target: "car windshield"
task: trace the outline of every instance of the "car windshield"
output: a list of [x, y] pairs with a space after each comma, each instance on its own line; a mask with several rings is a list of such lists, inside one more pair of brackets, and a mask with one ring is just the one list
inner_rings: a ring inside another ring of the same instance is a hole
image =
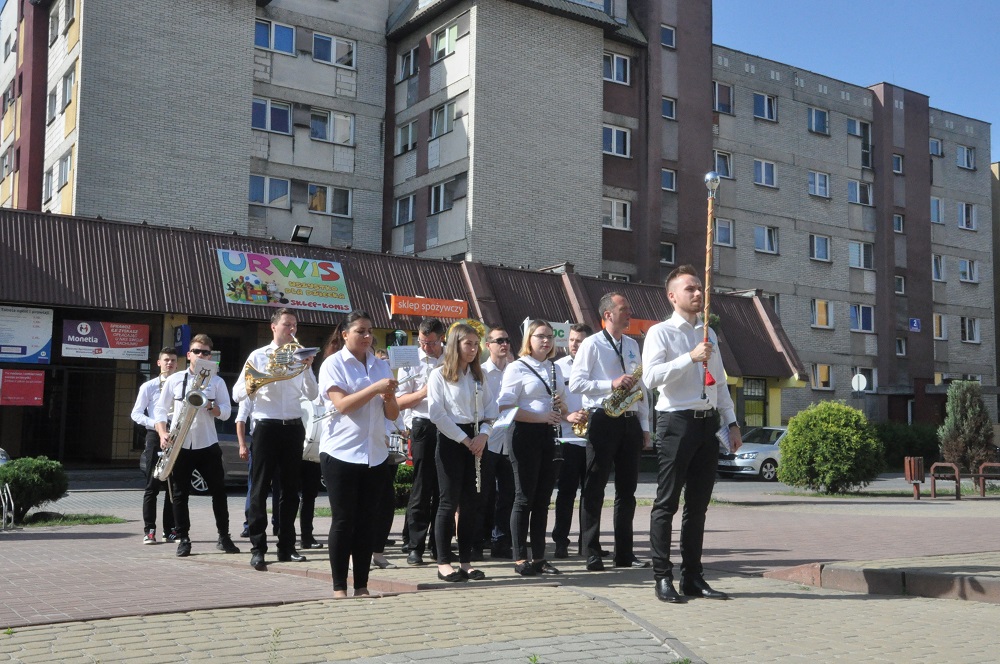
[[779, 429], [757, 428], [746, 433], [742, 439], [742, 443], [767, 444], [772, 444], [780, 437], [783, 432]]

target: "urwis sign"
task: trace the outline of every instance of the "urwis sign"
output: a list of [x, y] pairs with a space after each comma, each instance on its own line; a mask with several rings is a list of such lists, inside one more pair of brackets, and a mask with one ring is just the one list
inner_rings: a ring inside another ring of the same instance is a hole
[[217, 253], [225, 300], [231, 304], [235, 304], [320, 310], [349, 313], [352, 309], [341, 264], [333, 261], [289, 257], [218, 249]]

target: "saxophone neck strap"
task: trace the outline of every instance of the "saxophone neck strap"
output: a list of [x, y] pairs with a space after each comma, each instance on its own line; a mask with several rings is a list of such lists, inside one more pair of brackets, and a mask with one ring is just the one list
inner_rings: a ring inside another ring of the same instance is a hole
[[620, 363], [623, 373], [628, 373], [625, 367], [625, 364], [623, 358], [623, 352], [624, 334], [621, 340], [616, 344], [613, 338], [606, 329], [602, 330], [603, 334], [615, 352]]

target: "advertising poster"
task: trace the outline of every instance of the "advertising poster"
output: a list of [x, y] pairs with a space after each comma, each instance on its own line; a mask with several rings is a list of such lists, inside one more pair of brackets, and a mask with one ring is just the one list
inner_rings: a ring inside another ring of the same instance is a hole
[[53, 313], [52, 309], [41, 309], [10, 306], [0, 306], [0, 361], [5, 362], [40, 364], [50, 364], [52, 347]]
[[340, 263], [332, 261], [271, 255], [218, 249], [217, 252], [224, 296], [228, 303], [235, 304], [319, 310], [347, 313], [352, 311], [346, 283]]
[[0, 406], [42, 406], [44, 390], [44, 371], [0, 369]]
[[90, 321], [67, 320], [63, 322], [62, 353], [63, 357], [79, 357], [103, 359], [149, 360], [149, 326], [142, 324]]

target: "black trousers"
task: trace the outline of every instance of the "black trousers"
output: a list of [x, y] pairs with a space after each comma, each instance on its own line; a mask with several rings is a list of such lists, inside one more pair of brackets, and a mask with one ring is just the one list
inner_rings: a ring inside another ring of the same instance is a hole
[[143, 497], [142, 510], [144, 525], [144, 533], [155, 531], [156, 527], [157, 506], [158, 496], [161, 490], [165, 492], [162, 511], [162, 520], [163, 532], [167, 534], [175, 527], [173, 510], [166, 482], [156, 479], [153, 475], [158, 459], [158, 453], [160, 449], [160, 436], [155, 430], [146, 433], [144, 455], [147, 460], [146, 473], [146, 484]]
[[377, 509], [373, 531], [372, 548], [373, 553], [383, 553], [393, 524], [396, 502], [394, 482], [399, 465], [389, 465], [380, 489], [381, 493]]
[[718, 415], [697, 419], [691, 416], [689, 411], [657, 413], [658, 457], [659, 465], [657, 494], [651, 513], [650, 530], [654, 576], [658, 578], [672, 577], [672, 565], [670, 558], [673, 515], [677, 512], [682, 489], [685, 499], [680, 534], [681, 574], [702, 575], [702, 555], [706, 513], [714, 486], [717, 468], [719, 444], [716, 435], [719, 425]]
[[[570, 546], [569, 535], [572, 523], [573, 509], [576, 498], [577, 491], [582, 489], [587, 470], [587, 450], [585, 446], [569, 444], [562, 444], [563, 460], [557, 482], [558, 491], [555, 503], [555, 521], [552, 533], [552, 539], [556, 545]], [[578, 549], [582, 549], [582, 541], [578, 541]]]
[[[515, 497], [510, 520], [514, 560], [543, 560], [545, 556], [545, 545], [548, 509], [555, 480], [555, 470], [553, 460], [555, 447], [553, 427], [547, 424], [515, 422], [511, 443], [510, 456], [515, 486]], [[530, 533], [532, 556], [528, 556], [527, 541]]]
[[209, 488], [218, 535], [229, 536], [229, 518], [227, 496], [225, 488], [221, 446], [217, 443], [206, 448], [198, 449], [181, 449], [168, 480], [171, 484], [175, 525], [179, 538], [189, 538], [190, 521], [188, 500], [191, 489], [191, 478], [193, 470], [198, 470]]
[[412, 441], [413, 481], [407, 511], [407, 520], [409, 531], [409, 544], [411, 549], [422, 556], [426, 547], [428, 532], [432, 527], [434, 517], [437, 511], [439, 491], [435, 456], [437, 445], [437, 427], [428, 419], [414, 418], [412, 424]]
[[315, 539], [313, 535], [313, 522], [315, 510], [315, 502], [321, 487], [321, 471], [320, 464], [316, 462], [303, 460], [300, 465], [301, 481], [300, 532], [301, 541], [307, 542]]
[[495, 505], [492, 536], [492, 543], [494, 547], [510, 547], [512, 541], [510, 528], [512, 511], [515, 497], [514, 475], [510, 456], [505, 454], [488, 452], [493, 462], [492, 467], [495, 475], [496, 493], [495, 501], [490, 505]]
[[252, 552], [267, 552], [267, 523], [266, 500], [275, 473], [280, 477], [281, 494], [275, 506], [279, 514], [277, 547], [280, 552], [293, 550], [295, 543], [295, 519], [298, 509], [302, 450], [305, 433], [301, 420], [288, 425], [261, 420], [256, 423], [251, 445], [252, 462], [251, 466], [252, 486], [248, 520], [248, 526]]
[[601, 515], [606, 488], [610, 474], [614, 469], [615, 477], [614, 530], [615, 544], [615, 562], [629, 563], [633, 556], [633, 521], [636, 503], [635, 494], [638, 478], [638, 469], [643, 439], [642, 429], [637, 417], [610, 418], [601, 409], [590, 412], [590, 432], [587, 448], [587, 470], [582, 493], [581, 526], [584, 547], [586, 556], [598, 556], [600, 552]]
[[[452, 560], [450, 548], [455, 528], [455, 512], [459, 512], [457, 528], [458, 534], [459, 559], [461, 563], [471, 563], [479, 496], [476, 491], [475, 472], [475, 457], [467, 447], [439, 433], [435, 459], [439, 489], [439, 502], [435, 520], [435, 538], [438, 564], [450, 564]], [[473, 434], [473, 425], [459, 425], [470, 438]]]
[[328, 540], [329, 555], [334, 589], [346, 591], [350, 558], [354, 560], [353, 573], [354, 589], [367, 588], [372, 550], [372, 540], [375, 518], [379, 504], [379, 493], [389, 468], [387, 462], [371, 468], [367, 465], [344, 462], [322, 452], [320, 464], [327, 490], [331, 512], [331, 523]]

